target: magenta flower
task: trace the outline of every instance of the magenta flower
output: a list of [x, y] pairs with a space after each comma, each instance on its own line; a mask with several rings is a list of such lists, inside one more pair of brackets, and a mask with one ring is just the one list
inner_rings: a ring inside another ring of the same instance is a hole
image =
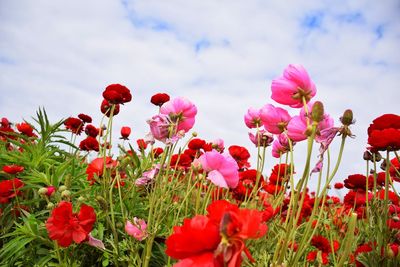
[[261, 119], [266, 130], [274, 134], [279, 134], [283, 132], [286, 128], [288, 124], [291, 119], [291, 117], [288, 112], [284, 109], [279, 107], [276, 107], [271, 104], [267, 104], [261, 109], [260, 114]]
[[247, 113], [245, 114], [244, 119], [246, 126], [251, 129], [252, 128], [256, 128], [260, 126], [261, 126], [260, 110], [255, 108], [249, 108]]
[[[290, 149], [289, 142], [287, 137], [285, 134], [281, 134], [273, 141], [272, 148], [272, 156], [276, 158], [280, 158], [280, 156], [286, 153], [291, 150]], [[294, 146], [295, 144], [296, 143], [291, 144]]]
[[219, 187], [228, 188], [235, 188], [238, 184], [239, 181], [238, 166], [236, 162], [233, 157], [226, 153], [221, 154], [215, 150], [207, 152], [195, 160], [194, 164], [200, 164], [204, 171], [208, 172], [207, 178], [213, 183]]
[[265, 147], [270, 146], [274, 139], [272, 134], [264, 130], [260, 130], [255, 134], [249, 132], [249, 138], [252, 143], [255, 144], [256, 147], [260, 146], [261, 147]]
[[195, 105], [191, 102], [183, 97], [179, 97], [171, 100], [163, 104], [160, 109], [160, 114], [168, 115], [172, 122], [177, 124], [176, 129], [177, 132], [181, 130], [188, 132], [193, 126], [195, 122], [195, 117], [197, 113], [197, 109]]
[[284, 71], [283, 76], [273, 80], [271, 85], [272, 93], [271, 98], [277, 102], [281, 104], [288, 105], [295, 108], [303, 107], [302, 98], [304, 97], [307, 103], [316, 93], [316, 89], [315, 85], [311, 80], [307, 72], [304, 67], [300, 65], [290, 64]]
[[129, 220], [126, 222], [125, 228], [125, 232], [126, 231], [128, 235], [130, 235], [139, 241], [140, 241], [144, 240], [147, 236], [148, 235], [146, 229], [147, 229], [147, 225], [145, 221], [143, 219], [139, 219], [136, 217], [134, 217], [133, 221], [133, 225]]

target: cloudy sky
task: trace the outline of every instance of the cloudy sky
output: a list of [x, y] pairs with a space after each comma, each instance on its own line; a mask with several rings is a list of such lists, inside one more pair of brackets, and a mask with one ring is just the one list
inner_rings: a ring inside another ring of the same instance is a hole
[[[400, 4], [399, 0], [365, 1], [292, 1], [172, 0], [168, 1], [94, 0], [81, 1], [43, 0], [0, 0], [0, 116], [15, 122], [25, 119], [29, 121], [39, 106], [44, 106], [53, 121], [83, 113], [90, 114], [98, 124], [101, 118], [99, 108], [104, 88], [111, 83], [122, 83], [132, 90], [133, 101], [123, 107], [115, 122], [116, 129], [123, 125], [132, 127], [134, 138], [141, 138], [149, 130], [145, 120], [156, 114], [157, 109], [149, 103], [150, 96], [158, 92], [166, 92], [172, 96], [186, 96], [198, 106], [198, 114], [195, 129], [200, 137], [210, 140], [221, 137], [228, 144], [246, 145], [254, 156], [256, 151], [248, 139], [247, 130], [243, 122], [243, 116], [249, 107], [259, 107], [272, 102], [270, 88], [271, 80], [281, 75], [287, 64], [296, 63], [304, 65], [317, 86], [316, 99], [324, 102], [326, 111], [334, 117], [337, 122], [344, 109], [352, 108], [357, 122], [352, 129], [357, 139], [349, 140], [339, 179], [352, 173], [365, 172], [364, 163], [361, 157], [366, 145], [366, 128], [374, 118], [384, 113], [399, 113], [400, 81]], [[296, 151], [300, 162], [305, 150], [300, 144]], [[267, 168], [278, 161], [269, 156]], [[294, 115], [299, 111], [291, 109], [290, 114]]]

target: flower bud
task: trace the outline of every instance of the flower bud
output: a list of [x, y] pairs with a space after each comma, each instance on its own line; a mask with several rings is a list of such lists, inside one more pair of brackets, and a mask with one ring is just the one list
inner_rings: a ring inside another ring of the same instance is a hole
[[316, 101], [313, 105], [311, 113], [311, 117], [312, 121], [317, 122], [319, 122], [323, 120], [324, 112], [324, 107], [322, 102], [318, 101]]
[[363, 154], [363, 159], [367, 161], [369, 160], [372, 161], [372, 155], [369, 151], [365, 151]]
[[105, 211], [109, 210], [108, 209], [108, 204], [106, 200], [102, 197], [101, 196], [97, 196], [96, 199], [96, 200], [101, 208]]
[[42, 196], [47, 194], [48, 190], [48, 189], [43, 187], [38, 190], [39, 195], [43, 195]]
[[67, 186], [63, 185], [59, 187], [58, 191], [61, 192], [62, 192], [68, 189]]
[[198, 133], [196, 132], [192, 132], [192, 136], [195, 137], [199, 136], [198, 135]]
[[343, 125], [350, 126], [348, 125], [354, 124], [353, 115], [353, 113], [351, 109], [346, 109], [348, 110], [345, 110], [342, 117], [340, 117], [340, 121], [341, 121]]
[[52, 209], [54, 206], [55, 205], [51, 202], [50, 201], [47, 205], [47, 209]]
[[66, 198], [70, 197], [71, 193], [69, 190], [65, 190], [61, 193], [61, 197]]
[[79, 202], [81, 202], [85, 201], [85, 198], [82, 196], [81, 195], [78, 199]]
[[382, 157], [380, 153], [378, 152], [374, 152], [374, 154], [373, 154], [375, 157], [375, 162], [378, 162], [382, 160]]

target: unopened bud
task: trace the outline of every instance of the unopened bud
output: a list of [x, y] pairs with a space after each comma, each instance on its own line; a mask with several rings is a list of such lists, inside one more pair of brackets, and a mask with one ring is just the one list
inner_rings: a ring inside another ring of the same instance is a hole
[[341, 121], [343, 125], [350, 126], [348, 125], [354, 124], [353, 115], [353, 113], [351, 109], [346, 109], [348, 110], [345, 110], [342, 117], [340, 117], [340, 121]]
[[101, 208], [105, 211], [109, 210], [108, 209], [108, 204], [106, 200], [102, 197], [101, 196], [97, 196], [96, 199], [96, 200]]
[[61, 194], [61, 195], [63, 198], [67, 198], [70, 197], [71, 193], [69, 190], [64, 190]]
[[43, 187], [38, 190], [39, 195], [43, 195], [47, 194], [48, 190], [47, 188], [43, 188]]
[[311, 113], [311, 117], [312, 121], [317, 122], [319, 122], [323, 120], [324, 112], [324, 107], [322, 102], [318, 101], [316, 101], [313, 105]]
[[192, 136], [195, 137], [199, 136], [198, 135], [198, 133], [196, 132], [192, 132]]
[[386, 170], [386, 164], [387, 166], [386, 161], [383, 161], [380, 166], [380, 167], [382, 170]]
[[47, 205], [47, 209], [52, 209], [54, 206], [55, 205], [51, 202], [50, 201]]
[[67, 186], [63, 185], [59, 187], [58, 191], [61, 192], [62, 192], [68, 189]]
[[375, 160], [375, 162], [378, 162], [382, 160], [382, 157], [380, 153], [378, 152], [374, 152]]
[[81, 202], [85, 201], [85, 198], [82, 196], [81, 195], [78, 199], [79, 202]]
[[367, 161], [370, 160], [368, 161], [372, 161], [373, 157], [372, 159], [372, 155], [369, 151], [365, 151], [363, 154], [363, 159]]

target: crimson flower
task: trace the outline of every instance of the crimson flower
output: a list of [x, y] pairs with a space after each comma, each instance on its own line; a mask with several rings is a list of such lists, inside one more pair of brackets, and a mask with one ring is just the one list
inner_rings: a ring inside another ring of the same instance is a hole
[[157, 93], [151, 97], [151, 103], [157, 106], [161, 107], [162, 105], [170, 100], [170, 96], [168, 94], [164, 93]]
[[[344, 186], [349, 189], [357, 190], [358, 189], [366, 191], [367, 180], [366, 176], [365, 176], [361, 174], [352, 174], [354, 175], [349, 175], [347, 179], [344, 180]], [[371, 189], [373, 186], [373, 177], [369, 176], [368, 179], [368, 189]]]
[[10, 199], [20, 194], [20, 193], [19, 189], [23, 187], [24, 183], [20, 180], [17, 178], [13, 178], [15, 179], [0, 181], [0, 203], [7, 203], [11, 200]]
[[89, 124], [87, 125], [86, 125], [85, 129], [85, 133], [89, 136], [96, 138], [99, 133], [99, 129], [98, 129], [94, 126], [90, 124]]
[[206, 141], [202, 139], [198, 138], [195, 138], [191, 140], [188, 144], [188, 148], [194, 150], [199, 150], [203, 148], [203, 145], [204, 147], [206, 145]]
[[385, 114], [373, 120], [368, 129], [368, 142], [371, 146], [371, 151], [384, 151], [386, 150], [391, 151], [395, 151], [400, 149], [400, 116], [393, 114]]
[[17, 165], [13, 164], [11, 165], [7, 165], [3, 166], [3, 171], [9, 174], [16, 174], [21, 172], [24, 171], [24, 167], [22, 166]]
[[246, 168], [250, 167], [250, 162], [249, 164], [248, 160], [250, 157], [250, 155], [248, 151], [245, 147], [235, 145], [231, 145], [233, 146], [230, 146], [228, 150], [229, 150], [230, 155], [234, 158], [237, 163], [239, 167], [239, 169]]
[[104, 99], [108, 101], [109, 103], [114, 104], [121, 104], [126, 103], [131, 101], [132, 97], [129, 89], [126, 87], [120, 84], [112, 84], [108, 86], [107, 86], [103, 94]]
[[345, 186], [343, 185], [345, 184], [338, 182], [334, 184], [334, 188], [337, 189], [341, 189]]
[[89, 136], [88, 137], [80, 142], [79, 146], [81, 150], [86, 151], [99, 151], [99, 143], [95, 137]]
[[70, 130], [71, 132], [75, 134], [80, 135], [83, 130], [83, 126], [84, 122], [80, 119], [79, 118], [69, 117], [69, 118], [65, 120], [64, 124], [66, 128]]
[[93, 207], [83, 204], [82, 204], [78, 213], [72, 213], [72, 203], [64, 201], [62, 201], [57, 207], [53, 209], [51, 215], [46, 222], [46, 226], [50, 239], [57, 241], [58, 245], [63, 247], [67, 247], [71, 245], [72, 241], [78, 244], [88, 239], [88, 236], [91, 231], [96, 220], [96, 215]]
[[147, 148], [147, 144], [144, 139], [138, 139], [136, 142], [138, 146], [139, 150], [145, 150]]
[[123, 126], [123, 128], [122, 126], [120, 131], [121, 137], [121, 139], [128, 140], [129, 140], [129, 136], [131, 133], [131, 128], [127, 126]]
[[117, 161], [114, 160], [110, 157], [106, 157], [105, 159], [103, 158], [97, 158], [92, 161], [88, 166], [86, 170], [87, 178], [88, 182], [90, 180], [92, 185], [95, 181], [95, 176], [100, 177], [103, 175], [104, 167], [111, 169], [111, 168], [115, 168], [117, 165]]
[[33, 128], [30, 124], [23, 122], [22, 123], [16, 124], [16, 126], [19, 132], [29, 137], [36, 137], [36, 136], [33, 132], [34, 129]]
[[[108, 117], [110, 117], [111, 113], [111, 107], [112, 105], [105, 99], [104, 99], [101, 104], [100, 108], [101, 112], [107, 116]], [[117, 115], [119, 113], [120, 109], [120, 108], [119, 104], [116, 104], [113, 113], [113, 115]]]
[[88, 115], [82, 113], [78, 115], [78, 119], [79, 118], [85, 123], [90, 123], [92, 122], [92, 118]]

